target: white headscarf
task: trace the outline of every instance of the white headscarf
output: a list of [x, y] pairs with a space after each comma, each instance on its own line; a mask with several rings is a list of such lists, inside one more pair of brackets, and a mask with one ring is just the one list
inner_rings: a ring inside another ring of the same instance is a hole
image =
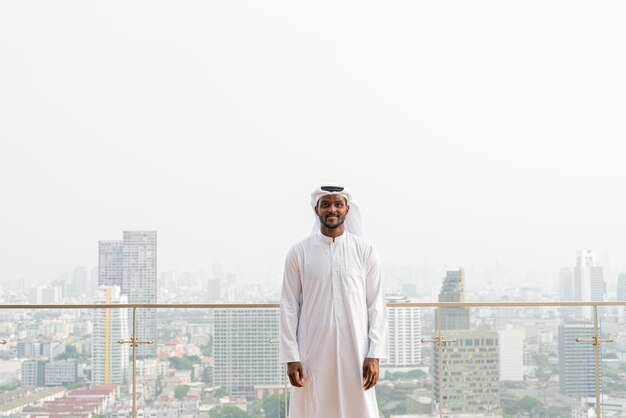
[[320, 198], [329, 195], [340, 195], [346, 198], [347, 203], [350, 208], [344, 223], [345, 231], [358, 236], [362, 237], [363, 235], [362, 216], [358, 205], [353, 199], [351, 192], [346, 188], [335, 183], [324, 183], [323, 185], [315, 189], [311, 195], [311, 205], [313, 209], [315, 217], [315, 222], [312, 231], [314, 233], [320, 231], [321, 226], [319, 218], [315, 212], [315, 208]]

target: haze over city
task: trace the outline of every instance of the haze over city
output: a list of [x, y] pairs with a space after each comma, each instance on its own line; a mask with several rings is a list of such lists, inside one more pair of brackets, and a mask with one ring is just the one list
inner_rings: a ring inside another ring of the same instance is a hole
[[205, 3], [123, 2], [91, 3], [4, 2], [0, 7], [0, 182], [2, 193], [0, 282], [45, 283], [78, 266], [97, 266], [99, 240], [118, 239], [123, 230], [156, 230], [159, 235], [159, 271], [210, 271], [216, 260], [244, 281], [278, 281], [288, 247], [310, 232], [313, 219], [308, 197], [312, 188], [329, 179], [351, 188], [365, 215], [367, 237], [374, 242], [390, 272], [403, 266], [427, 269], [429, 278], [440, 280], [448, 269], [465, 268], [468, 284], [492, 282], [555, 285], [561, 267], [574, 266], [578, 249], [595, 249], [610, 287], [626, 267], [624, 164], [626, 69], [624, 3], [543, 2], [478, 2], [365, 4], [359, 3]]

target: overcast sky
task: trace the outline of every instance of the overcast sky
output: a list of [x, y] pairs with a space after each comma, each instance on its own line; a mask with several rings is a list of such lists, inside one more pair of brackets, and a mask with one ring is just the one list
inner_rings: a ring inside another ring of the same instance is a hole
[[78, 1], [3, 1], [0, 6], [0, 280], [47, 280], [78, 265], [97, 265], [98, 239], [121, 239], [123, 230], [156, 229], [159, 234], [159, 270], [210, 270], [213, 259], [247, 272], [248, 280], [270, 268], [280, 272], [288, 246], [311, 231], [312, 215], [308, 203], [311, 188], [328, 179], [350, 186], [366, 217], [367, 234], [387, 263], [431, 265], [442, 270], [462, 267], [486, 270], [498, 263], [513, 272], [507, 281], [535, 270], [555, 274], [561, 266], [574, 265], [576, 249], [593, 248], [616, 269], [626, 268], [626, 144], [626, 4], [622, 1], [587, 2], [571, 1], [345, 2], [243, 1]]

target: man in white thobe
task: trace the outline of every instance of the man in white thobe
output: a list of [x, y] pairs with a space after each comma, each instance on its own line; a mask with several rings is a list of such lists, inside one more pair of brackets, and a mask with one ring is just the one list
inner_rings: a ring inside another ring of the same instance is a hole
[[374, 388], [379, 376], [379, 360], [387, 357], [387, 322], [379, 258], [372, 245], [360, 237], [360, 213], [350, 194], [345, 188], [335, 185], [326, 185], [314, 191], [311, 201], [317, 218], [313, 233], [293, 246], [287, 255], [282, 290], [280, 313], [280, 361], [288, 364], [288, 376], [293, 387], [291, 391], [290, 418], [379, 418]]

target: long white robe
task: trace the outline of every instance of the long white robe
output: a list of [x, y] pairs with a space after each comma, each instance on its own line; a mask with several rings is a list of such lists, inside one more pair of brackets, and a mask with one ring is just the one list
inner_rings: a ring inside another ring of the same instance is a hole
[[388, 329], [380, 265], [376, 251], [370, 243], [356, 236], [346, 232], [334, 240], [318, 232], [311, 235], [293, 246], [287, 256], [283, 282], [280, 312], [280, 362], [301, 361], [304, 371], [304, 388], [291, 387], [290, 418], [379, 418], [374, 387], [365, 392], [362, 368], [365, 357], [384, 359], [387, 355], [387, 341]]

